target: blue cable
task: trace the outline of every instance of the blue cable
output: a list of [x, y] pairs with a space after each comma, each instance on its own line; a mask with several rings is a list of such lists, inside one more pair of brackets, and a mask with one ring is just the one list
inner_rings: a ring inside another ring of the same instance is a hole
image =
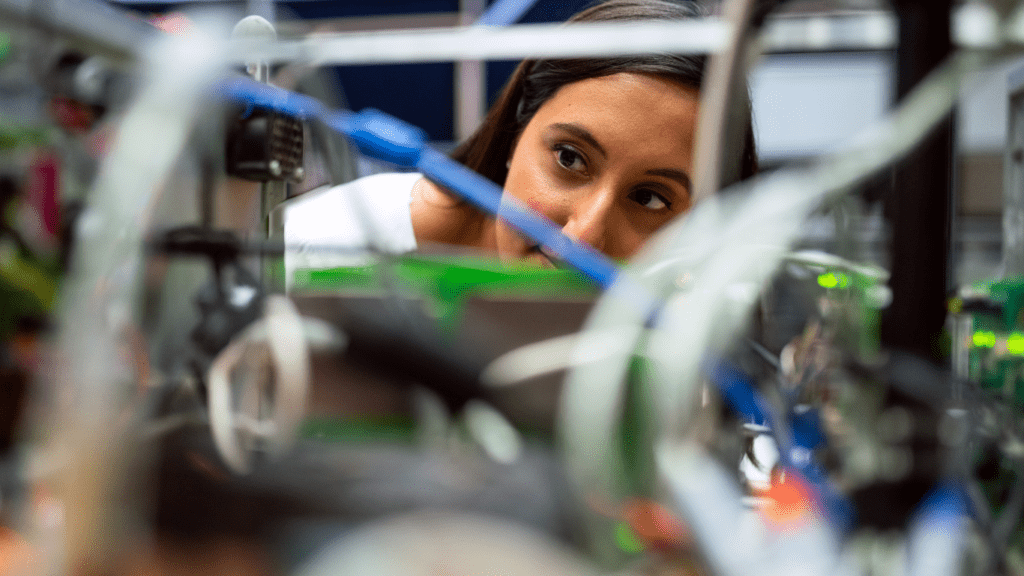
[[709, 380], [718, 390], [728, 406], [751, 423], [768, 427], [778, 446], [780, 464], [788, 471], [802, 477], [813, 490], [816, 501], [825, 512], [833, 525], [842, 532], [852, 527], [856, 512], [851, 502], [836, 490], [821, 467], [814, 460], [798, 463], [792, 458], [792, 448], [797, 447], [812, 449], [824, 440], [816, 426], [802, 418], [777, 414], [763, 395], [757, 390], [751, 377], [724, 359], [710, 359], [704, 362], [704, 370]]
[[518, 22], [529, 9], [535, 4], [537, 0], [497, 0], [475, 23], [476, 25], [493, 26], [507, 26]]
[[943, 479], [936, 484], [923, 499], [914, 513], [914, 518], [918, 521], [926, 523], [937, 523], [971, 516], [971, 509], [970, 500], [963, 485], [957, 479]]

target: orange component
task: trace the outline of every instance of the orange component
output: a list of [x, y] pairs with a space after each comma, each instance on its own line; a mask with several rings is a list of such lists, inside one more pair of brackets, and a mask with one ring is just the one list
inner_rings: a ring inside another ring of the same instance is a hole
[[797, 529], [807, 522], [814, 509], [813, 493], [810, 487], [800, 478], [794, 474], [774, 473], [770, 487], [760, 495], [766, 499], [766, 503], [760, 510], [763, 517], [776, 529], [783, 532]]
[[626, 502], [623, 508], [623, 517], [637, 535], [642, 539], [658, 549], [676, 548], [689, 545], [691, 541], [690, 534], [682, 523], [667, 509], [656, 502], [645, 499], [634, 499]]

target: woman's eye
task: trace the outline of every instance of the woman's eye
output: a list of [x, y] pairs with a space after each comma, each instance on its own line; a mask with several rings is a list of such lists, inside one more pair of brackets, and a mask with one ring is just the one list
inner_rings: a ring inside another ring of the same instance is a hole
[[639, 204], [644, 207], [651, 210], [661, 210], [669, 208], [671, 205], [663, 196], [649, 189], [641, 189], [636, 191], [632, 195], [632, 199]]
[[583, 157], [580, 153], [571, 147], [564, 146], [560, 146], [555, 149], [556, 160], [560, 166], [569, 170], [580, 172], [585, 171], [586, 167]]

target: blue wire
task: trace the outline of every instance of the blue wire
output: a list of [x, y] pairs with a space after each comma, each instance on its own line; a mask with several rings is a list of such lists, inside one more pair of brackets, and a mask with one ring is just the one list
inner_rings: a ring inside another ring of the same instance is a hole
[[794, 445], [810, 449], [814, 446], [802, 446], [796, 439], [790, 421], [783, 415], [777, 414], [770, 404], [756, 388], [751, 377], [724, 359], [707, 359], [704, 364], [704, 370], [709, 380], [719, 391], [726, 403], [749, 422], [768, 427], [778, 446], [780, 463], [786, 470], [803, 478], [813, 490], [815, 499], [825, 512], [833, 525], [841, 531], [845, 531], [854, 524], [855, 512], [852, 503], [835, 489], [820, 466], [812, 461], [800, 464], [793, 461], [792, 452]]
[[938, 523], [972, 515], [970, 501], [963, 486], [957, 479], [944, 479], [939, 481], [923, 499], [914, 513], [914, 517], [917, 521], [925, 523]]

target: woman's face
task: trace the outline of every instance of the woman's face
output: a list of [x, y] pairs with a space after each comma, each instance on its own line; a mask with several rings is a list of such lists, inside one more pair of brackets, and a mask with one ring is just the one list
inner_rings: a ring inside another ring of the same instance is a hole
[[[519, 137], [511, 156], [505, 191], [561, 226], [564, 233], [615, 258], [629, 257], [659, 228], [691, 206], [692, 157], [699, 98], [697, 90], [647, 74], [619, 73], [613, 75], [583, 80], [564, 86], [536, 112]], [[495, 238], [498, 255], [505, 260], [523, 259], [544, 264], [553, 262], [538, 246], [499, 221]]]

